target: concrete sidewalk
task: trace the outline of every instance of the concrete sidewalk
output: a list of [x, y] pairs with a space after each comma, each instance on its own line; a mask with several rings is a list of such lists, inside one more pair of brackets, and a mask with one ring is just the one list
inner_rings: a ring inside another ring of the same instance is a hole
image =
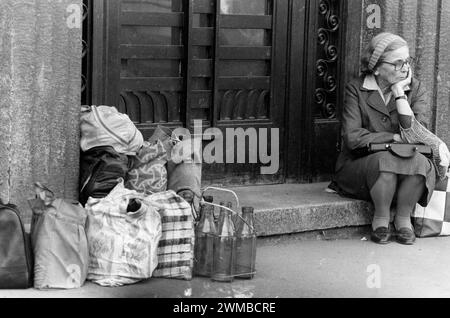
[[[367, 202], [340, 197], [336, 194], [325, 192], [328, 183], [311, 184], [292, 184], [270, 185], [232, 188], [239, 196], [241, 206], [253, 206], [255, 210], [255, 223], [258, 234], [257, 275], [253, 280], [236, 280], [232, 283], [217, 283], [205, 278], [195, 278], [191, 281], [152, 279], [133, 285], [116, 288], [103, 288], [88, 282], [82, 289], [62, 291], [39, 291], [31, 289], [23, 291], [0, 291], [0, 297], [61, 297], [163, 297], [167, 298], [186, 297], [204, 298], [249, 297], [261, 298], [336, 297], [450, 297], [450, 252], [450, 238], [418, 239], [414, 246], [404, 246], [394, 242], [386, 246], [381, 246], [368, 241], [373, 207]], [[233, 200], [233, 196], [228, 197], [212, 193], [216, 202]]]
[[39, 291], [31, 289], [22, 291], [10, 290], [0, 292], [0, 298], [14, 297], [41, 298], [54, 297], [58, 298], [91, 297], [103, 298], [118, 297], [163, 297], [168, 298], [189, 297], [202, 298], [253, 297], [258, 298], [341, 297], [450, 297], [450, 252], [450, 238], [440, 238], [418, 239], [414, 246], [406, 246], [393, 242], [384, 246], [367, 241], [368, 235], [355, 234], [352, 239], [342, 240], [304, 240], [304, 236], [284, 236], [276, 238], [259, 239], [257, 255], [257, 276], [251, 280], [236, 280], [232, 283], [215, 283], [206, 278], [195, 278], [191, 281], [186, 281], [163, 279], [152, 279], [133, 285], [115, 288], [103, 288], [88, 282], [82, 289], [63, 291]]

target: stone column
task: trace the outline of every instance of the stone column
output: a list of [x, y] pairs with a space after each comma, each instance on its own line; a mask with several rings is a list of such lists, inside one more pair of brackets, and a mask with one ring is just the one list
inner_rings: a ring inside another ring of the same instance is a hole
[[0, 197], [3, 201], [17, 204], [22, 211], [25, 222], [29, 221], [31, 213], [26, 200], [33, 197], [33, 183], [39, 181], [49, 186], [58, 197], [76, 198], [78, 190], [79, 150], [79, 120], [81, 73], [81, 0], [5, 0], [0, 2]]
[[436, 109], [434, 118], [436, 130], [436, 134], [442, 138], [450, 148], [450, 1], [442, 1], [442, 7], [440, 11], [440, 18], [438, 26], [439, 30], [439, 49], [437, 57], [438, 59], [438, 63], [436, 71], [437, 73], [436, 98], [435, 96]]

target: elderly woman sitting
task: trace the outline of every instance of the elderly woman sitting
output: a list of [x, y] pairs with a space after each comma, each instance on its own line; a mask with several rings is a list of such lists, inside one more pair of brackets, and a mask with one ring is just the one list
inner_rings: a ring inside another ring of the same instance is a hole
[[[383, 151], [367, 155], [363, 157], [357, 155], [359, 149], [365, 148], [371, 143], [407, 142], [401, 137], [401, 129], [410, 129], [415, 120], [423, 127], [427, 126], [427, 112], [428, 110], [425, 86], [412, 76], [411, 59], [407, 42], [399, 36], [389, 33], [382, 33], [372, 39], [362, 59], [363, 76], [353, 80], [346, 85], [342, 121], [343, 146], [336, 165], [335, 182], [342, 193], [356, 198], [373, 202], [375, 209], [372, 225], [371, 239], [376, 243], [387, 244], [394, 235], [400, 244], [414, 244], [415, 237], [410, 217], [416, 203], [427, 206], [434, 189], [437, 175], [437, 167], [433, 161], [420, 154], [410, 158], [397, 157], [388, 151]], [[396, 213], [391, 217], [391, 204], [395, 204]]]

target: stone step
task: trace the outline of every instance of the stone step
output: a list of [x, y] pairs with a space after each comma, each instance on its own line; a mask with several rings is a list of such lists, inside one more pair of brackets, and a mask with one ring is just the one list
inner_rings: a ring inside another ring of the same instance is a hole
[[[333, 237], [351, 237], [355, 233], [359, 234], [363, 231], [361, 227], [370, 225], [373, 213], [373, 205], [364, 201], [344, 198], [335, 193], [325, 191], [329, 183], [313, 183], [311, 184], [294, 184], [260, 185], [247, 186], [228, 188], [237, 194], [240, 206], [252, 206], [255, 210], [255, 226], [258, 237], [266, 237], [291, 234], [306, 234], [305, 238], [316, 238], [326, 233], [322, 230], [333, 230], [326, 232]], [[208, 190], [208, 194], [214, 195], [214, 203], [233, 201], [234, 196], [220, 191]], [[350, 231], [338, 233], [334, 230], [356, 228]], [[26, 230], [30, 231], [30, 224], [25, 224]]]
[[[248, 186], [229, 188], [238, 194], [240, 206], [251, 206], [255, 208], [255, 227], [259, 237], [281, 235], [331, 229], [366, 226], [370, 224], [373, 214], [373, 206], [369, 202], [344, 198], [335, 193], [330, 193], [326, 191], [328, 183], [314, 183], [312, 184], [295, 184], [261, 185]], [[207, 192], [214, 196], [214, 202], [232, 201], [233, 196], [212, 190]]]

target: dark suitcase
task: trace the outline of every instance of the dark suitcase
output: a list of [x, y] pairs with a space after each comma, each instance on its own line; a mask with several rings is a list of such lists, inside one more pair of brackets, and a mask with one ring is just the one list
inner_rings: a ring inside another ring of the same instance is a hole
[[16, 206], [11, 204], [5, 205], [0, 202], [0, 289], [25, 289], [32, 286], [33, 272], [33, 259], [30, 241], [30, 237], [25, 231], [20, 216], [20, 214]]

